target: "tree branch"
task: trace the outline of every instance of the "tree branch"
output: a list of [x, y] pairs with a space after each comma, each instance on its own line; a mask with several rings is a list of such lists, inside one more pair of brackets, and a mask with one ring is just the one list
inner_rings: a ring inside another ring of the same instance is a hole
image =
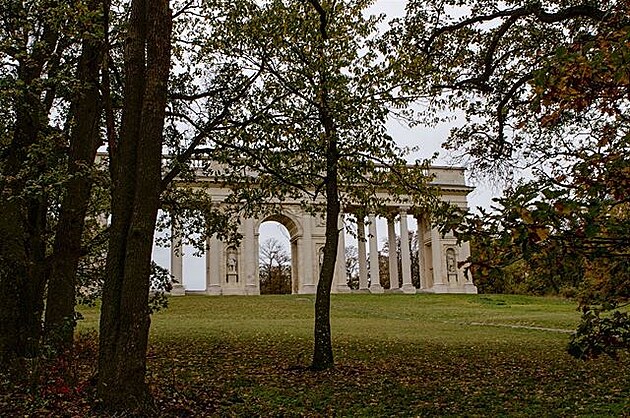
[[329, 39], [327, 31], [327, 26], [328, 22], [327, 13], [324, 9], [321, 4], [318, 0], [307, 0], [315, 9], [319, 15], [320, 21], [320, 33], [325, 41]]

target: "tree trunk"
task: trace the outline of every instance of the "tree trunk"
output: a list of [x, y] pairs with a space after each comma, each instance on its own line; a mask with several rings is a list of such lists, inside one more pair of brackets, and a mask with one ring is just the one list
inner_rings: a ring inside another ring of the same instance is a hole
[[[58, 33], [49, 26], [45, 26], [40, 42], [31, 55], [24, 56], [18, 62], [18, 79], [21, 83], [19, 93], [15, 98], [15, 122], [12, 140], [3, 152], [2, 179], [0, 198], [0, 234], [1, 238], [0, 249], [0, 364], [5, 365], [14, 357], [33, 357], [38, 354], [41, 332], [41, 318], [43, 307], [43, 297], [46, 281], [45, 251], [47, 198], [44, 193], [28, 195], [23, 194], [26, 183], [23, 171], [28, 160], [30, 148], [41, 140], [41, 128], [46, 125], [47, 116], [41, 101], [42, 92], [38, 82], [48, 55], [57, 43]], [[36, 176], [46, 170], [46, 162], [39, 162], [36, 167], [28, 167]]]
[[112, 195], [112, 221], [101, 312], [97, 394], [107, 410], [143, 410], [150, 406], [151, 398], [145, 379], [149, 324], [148, 297], [151, 254], [160, 193], [162, 140], [170, 59], [171, 18], [167, 0], [133, 0], [125, 48], [125, 93], [120, 140], [111, 156], [113, 188]]
[[323, 259], [317, 290], [315, 306], [314, 351], [311, 369], [316, 370], [324, 370], [334, 366], [334, 361], [332, 348], [330, 318], [330, 296], [335, 269], [339, 233], [338, 224], [340, 205], [337, 188], [336, 161], [334, 161], [335, 176], [327, 178], [326, 193], [327, 198], [326, 215], [325, 240]]
[[331, 336], [330, 317], [330, 296], [335, 269], [339, 236], [338, 226], [340, 210], [340, 203], [338, 189], [338, 162], [339, 158], [335, 125], [328, 106], [328, 92], [325, 75], [322, 75], [322, 81], [321, 102], [319, 111], [320, 119], [324, 129], [324, 136], [326, 144], [326, 217], [324, 254], [318, 283], [315, 307], [314, 346], [314, 351], [311, 369], [316, 370], [324, 370], [334, 366]]
[[[45, 330], [47, 339], [60, 353], [72, 346], [74, 327], [76, 275], [81, 254], [81, 244], [86, 214], [89, 203], [92, 185], [90, 170], [93, 166], [97, 150], [101, 142], [98, 130], [101, 107], [101, 100], [99, 92], [99, 73], [104, 50], [103, 38], [83, 40], [82, 51], [77, 70], [77, 77], [81, 90], [77, 95], [71, 107], [71, 125], [70, 146], [67, 172], [71, 176], [62, 203], [51, 256], [50, 273], [46, 306]], [[96, 0], [88, 5], [93, 12], [109, 7], [106, 1]], [[103, 17], [107, 17], [107, 10], [103, 10]], [[101, 28], [108, 26], [104, 23]]]
[[21, 300], [20, 294], [27, 279], [27, 258], [24, 243], [25, 232], [21, 218], [22, 214], [18, 202], [8, 200], [3, 194], [0, 198], [0, 209], [2, 213], [0, 220], [0, 265], [0, 366], [5, 369], [13, 358], [26, 354], [20, 346], [21, 334], [20, 320]]

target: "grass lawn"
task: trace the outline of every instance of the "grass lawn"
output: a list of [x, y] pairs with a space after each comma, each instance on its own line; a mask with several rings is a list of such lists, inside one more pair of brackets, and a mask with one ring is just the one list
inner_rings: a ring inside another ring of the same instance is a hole
[[[153, 315], [150, 347], [148, 376], [161, 416], [575, 416], [630, 416], [630, 356], [624, 354], [616, 361], [606, 358], [585, 362], [571, 358], [564, 351], [571, 331], [579, 319], [575, 303], [559, 299], [496, 295], [391, 295], [332, 295], [332, 323], [336, 368], [325, 372], [305, 371], [311, 357], [314, 296], [207, 297], [195, 296], [171, 298], [169, 309]], [[82, 333], [97, 327], [98, 313], [96, 309], [83, 309], [84, 318], [79, 327]], [[94, 372], [95, 360], [83, 355], [84, 371]], [[52, 402], [45, 407], [54, 412], [60, 404]]]

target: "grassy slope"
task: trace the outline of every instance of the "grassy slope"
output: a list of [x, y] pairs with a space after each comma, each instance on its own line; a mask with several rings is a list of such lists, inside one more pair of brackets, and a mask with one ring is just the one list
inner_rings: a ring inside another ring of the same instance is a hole
[[[557, 299], [515, 296], [451, 295], [334, 295], [332, 302], [332, 326], [337, 367], [330, 372], [313, 373], [300, 368], [310, 361], [314, 296], [297, 296], [213, 297], [194, 296], [171, 299], [169, 309], [153, 316], [149, 362], [151, 382], [163, 415], [182, 416], [227, 415], [237, 416], [268, 415], [401, 416], [459, 415], [562, 416], [586, 415], [615, 416], [630, 414], [630, 360], [627, 355], [616, 361], [601, 359], [587, 363], [571, 359], [564, 351], [568, 338], [566, 333], [526, 328], [572, 329], [579, 319], [573, 303]], [[96, 310], [87, 310], [81, 328], [96, 327]]]

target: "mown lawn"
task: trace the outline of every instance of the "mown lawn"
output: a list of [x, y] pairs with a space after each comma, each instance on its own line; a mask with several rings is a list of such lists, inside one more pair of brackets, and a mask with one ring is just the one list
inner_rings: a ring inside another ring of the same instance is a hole
[[[153, 315], [148, 378], [155, 395], [159, 416], [568, 416], [630, 416], [630, 356], [626, 355], [615, 361], [605, 358], [584, 362], [569, 357], [564, 351], [571, 331], [580, 317], [573, 302], [559, 299], [496, 295], [332, 295], [332, 325], [337, 368], [318, 373], [305, 370], [311, 356], [314, 296], [211, 297], [191, 296], [170, 299], [170, 308]], [[88, 414], [90, 390], [86, 389], [79, 405], [70, 406], [62, 398], [50, 400], [34, 395], [22, 397], [33, 405], [30, 410], [36, 414], [48, 410], [54, 416], [60, 407], [75, 414]], [[94, 348], [84, 341], [82, 376], [89, 376], [95, 369]], [[80, 329], [83, 334], [97, 327], [97, 309], [85, 309]]]

